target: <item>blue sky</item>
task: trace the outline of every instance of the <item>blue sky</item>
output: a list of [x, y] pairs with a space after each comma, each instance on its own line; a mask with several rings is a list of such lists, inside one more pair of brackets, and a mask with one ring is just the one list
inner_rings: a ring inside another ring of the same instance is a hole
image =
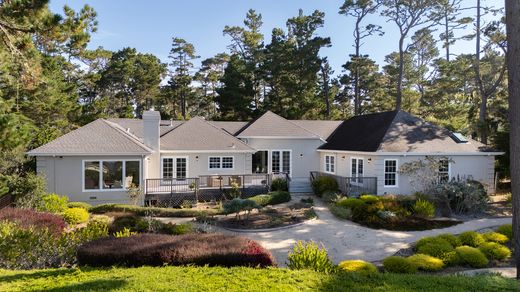
[[[77, 0], [73, 1], [51, 0], [50, 5], [54, 12], [62, 13], [62, 7], [66, 4], [77, 10], [87, 4], [91, 5], [98, 13], [98, 31], [92, 38], [90, 48], [101, 46], [110, 50], [118, 50], [124, 47], [135, 47], [139, 52], [153, 53], [166, 63], [172, 37], [181, 37], [194, 44], [198, 55], [203, 59], [227, 50], [230, 38], [223, 36], [222, 31], [225, 25], [242, 25], [247, 10], [251, 8], [262, 14], [264, 23], [263, 31], [267, 43], [269, 42], [272, 29], [276, 27], [284, 28], [287, 19], [298, 14], [298, 9], [302, 8], [305, 14], [309, 14], [316, 9], [325, 12], [325, 26], [317, 33], [331, 38], [332, 46], [321, 50], [320, 55], [328, 57], [336, 74], [340, 73], [342, 65], [353, 51], [353, 39], [352, 34], [353, 20], [337, 13], [344, 0], [198, 0], [180, 1], [176, 0], [134, 1], [112, 0], [108, 1], [96, 0]], [[374, 36], [367, 40], [363, 48], [364, 53], [368, 54], [381, 65], [385, 55], [397, 50], [397, 34], [393, 24], [378, 16], [368, 19], [372, 23], [382, 25], [385, 33], [383, 37]], [[453, 49], [453, 53], [473, 52], [474, 42], [459, 41]], [[503, 5], [503, 1], [487, 0], [485, 2]], [[464, 0], [462, 1], [471, 4], [476, 1]]]

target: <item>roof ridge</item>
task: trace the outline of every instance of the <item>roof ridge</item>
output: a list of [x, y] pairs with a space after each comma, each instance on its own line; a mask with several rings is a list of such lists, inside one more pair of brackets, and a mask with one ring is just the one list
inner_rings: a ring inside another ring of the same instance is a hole
[[[380, 150], [381, 150], [381, 146], [383, 141], [384, 141], [386, 136], [387, 136], [389, 130], [394, 123], [395, 120], [399, 113], [403, 111], [399, 110], [395, 110], [393, 111], [386, 111], [389, 112], [394, 112], [394, 115], [391, 121], [388, 125], [386, 129], [384, 134], [382, 136], [377, 149], [376, 152]], [[381, 114], [386, 112], [382, 112], [381, 113], [377, 113], [377, 114]]]
[[253, 149], [252, 147], [248, 145], [244, 142], [228, 132], [220, 128], [215, 125], [214, 125], [205, 119], [202, 118], [198, 116], [194, 117], [197, 118], [198, 118], [207, 124], [221, 132], [233, 138], [241, 143], [246, 146], [252, 149]]
[[145, 150], [150, 151], [154, 151], [151, 149], [140, 141], [138, 137], [137, 137], [131, 133], [128, 132], [122, 127], [116, 123], [114, 123], [102, 118], [99, 119], [109, 126], [120, 133], [125, 137], [139, 146]]

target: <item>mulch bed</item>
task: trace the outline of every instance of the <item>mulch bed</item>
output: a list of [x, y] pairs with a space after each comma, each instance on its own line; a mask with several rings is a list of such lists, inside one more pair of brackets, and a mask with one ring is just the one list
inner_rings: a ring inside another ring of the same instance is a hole
[[316, 217], [313, 208], [308, 204], [304, 204], [298, 203], [287, 207], [265, 208], [257, 212], [250, 214], [249, 218], [245, 219], [245, 215], [243, 215], [244, 219], [240, 220], [237, 220], [234, 215], [229, 215], [218, 220], [217, 225], [222, 227], [234, 229], [264, 229], [282, 227], [297, 224]]

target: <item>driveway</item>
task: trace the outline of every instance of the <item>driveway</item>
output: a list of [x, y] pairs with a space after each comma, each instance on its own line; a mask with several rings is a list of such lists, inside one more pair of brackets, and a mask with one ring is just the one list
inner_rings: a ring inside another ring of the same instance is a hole
[[[221, 231], [228, 233], [246, 236], [259, 242], [272, 252], [280, 266], [284, 266], [287, 259], [287, 255], [296, 241], [301, 240], [307, 241], [312, 240], [323, 244], [335, 263], [348, 259], [360, 259], [373, 262], [380, 261], [386, 257], [392, 255], [400, 249], [409, 247], [411, 243], [415, 242], [422, 237], [448, 233], [458, 234], [467, 231], [493, 227], [513, 222], [511, 218], [476, 219], [454, 226], [442, 229], [406, 232], [370, 229], [349, 221], [336, 219], [321, 201], [315, 199], [315, 210], [319, 219], [309, 221], [295, 227], [267, 232], [234, 232], [226, 230]], [[293, 201], [299, 201], [301, 197], [294, 196]]]

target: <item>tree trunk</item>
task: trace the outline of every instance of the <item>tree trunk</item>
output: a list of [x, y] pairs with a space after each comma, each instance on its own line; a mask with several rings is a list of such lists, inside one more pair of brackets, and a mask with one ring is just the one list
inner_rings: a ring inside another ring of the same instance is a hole
[[516, 0], [505, 0], [506, 17], [507, 37], [508, 50], [507, 55], [508, 72], [509, 108], [510, 138], [510, 167], [511, 185], [513, 205], [513, 235], [514, 255], [517, 271], [517, 279], [520, 279], [520, 247], [520, 209], [520, 117], [520, 1]]
[[401, 110], [402, 96], [402, 87], [404, 71], [404, 48], [403, 50], [404, 37], [402, 34], [399, 40], [399, 68], [397, 84], [396, 101], [396, 110]]
[[329, 78], [327, 70], [328, 69], [323, 66], [322, 67], [322, 73], [323, 89], [324, 99], [326, 107], [326, 118], [329, 119], [330, 119], [330, 107], [329, 88]]
[[446, 59], [449, 63], [450, 59], [450, 51], [449, 32], [449, 23], [448, 14], [449, 13], [445, 12], [445, 45], [446, 55]]

